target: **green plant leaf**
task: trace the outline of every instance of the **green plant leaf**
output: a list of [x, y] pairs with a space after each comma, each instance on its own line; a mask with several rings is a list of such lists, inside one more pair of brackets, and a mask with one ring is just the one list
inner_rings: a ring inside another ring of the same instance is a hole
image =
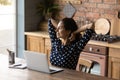
[[[37, 13], [39, 16], [45, 16], [43, 17], [48, 16], [49, 16], [53, 13], [60, 11], [59, 5], [54, 3], [56, 1], [54, 0], [44, 0], [44, 1], [39, 3], [36, 7]], [[56, 16], [58, 14], [53, 15]]]

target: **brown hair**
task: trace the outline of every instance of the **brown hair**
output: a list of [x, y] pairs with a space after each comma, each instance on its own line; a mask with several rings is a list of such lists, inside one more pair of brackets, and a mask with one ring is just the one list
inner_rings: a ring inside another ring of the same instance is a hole
[[[64, 25], [65, 30], [70, 30], [71, 32], [71, 33], [77, 30], [78, 28], [78, 27], [74, 19], [72, 18], [64, 18], [61, 20]], [[78, 34], [80, 33], [76, 34], [76, 39], [79, 39], [80, 37], [79, 38], [80, 34]], [[71, 35], [71, 34], [70, 33], [70, 35]]]

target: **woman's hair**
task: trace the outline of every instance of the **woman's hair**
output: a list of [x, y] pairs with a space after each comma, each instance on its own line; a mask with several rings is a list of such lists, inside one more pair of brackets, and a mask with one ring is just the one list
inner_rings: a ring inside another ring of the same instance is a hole
[[64, 25], [65, 30], [70, 30], [72, 32], [76, 31], [78, 28], [78, 27], [75, 21], [71, 18], [64, 18], [61, 20]]
[[[71, 33], [77, 30], [78, 28], [78, 27], [74, 19], [70, 18], [64, 18], [61, 20], [64, 26], [65, 30], [70, 30], [71, 32]], [[79, 38], [80, 34], [78, 34], [80, 33], [76, 34], [76, 39], [79, 39], [80, 37]], [[71, 34], [70, 33], [70, 35], [71, 35]]]

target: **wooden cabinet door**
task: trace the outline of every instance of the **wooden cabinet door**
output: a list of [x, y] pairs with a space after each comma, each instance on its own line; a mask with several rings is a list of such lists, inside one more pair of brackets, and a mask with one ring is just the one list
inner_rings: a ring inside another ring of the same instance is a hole
[[120, 79], [120, 52], [119, 54], [120, 50], [120, 49], [113, 48], [109, 48], [109, 64], [108, 68], [109, 66], [108, 71], [108, 77], [118, 79]]
[[27, 36], [27, 50], [33, 51], [40, 52], [44, 53], [44, 38], [35, 36]]
[[117, 79], [120, 79], [120, 58], [116, 58], [113, 57], [109, 58], [109, 72], [108, 70], [109, 73], [109, 77]]
[[45, 53], [48, 54], [48, 58], [51, 50], [51, 43], [49, 38], [45, 38]]
[[114, 18], [111, 20], [111, 24], [110, 35], [116, 35], [120, 36], [120, 19], [116, 18]]
[[45, 52], [48, 56], [48, 62], [50, 65], [50, 57], [51, 47], [51, 43], [49, 38], [45, 38]]

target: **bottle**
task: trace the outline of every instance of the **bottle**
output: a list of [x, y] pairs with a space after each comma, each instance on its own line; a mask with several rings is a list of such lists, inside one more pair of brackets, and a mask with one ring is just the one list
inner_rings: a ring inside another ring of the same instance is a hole
[[7, 50], [9, 54], [8, 55], [8, 60], [10, 65], [15, 63], [15, 53], [14, 52], [9, 50], [8, 48]]

